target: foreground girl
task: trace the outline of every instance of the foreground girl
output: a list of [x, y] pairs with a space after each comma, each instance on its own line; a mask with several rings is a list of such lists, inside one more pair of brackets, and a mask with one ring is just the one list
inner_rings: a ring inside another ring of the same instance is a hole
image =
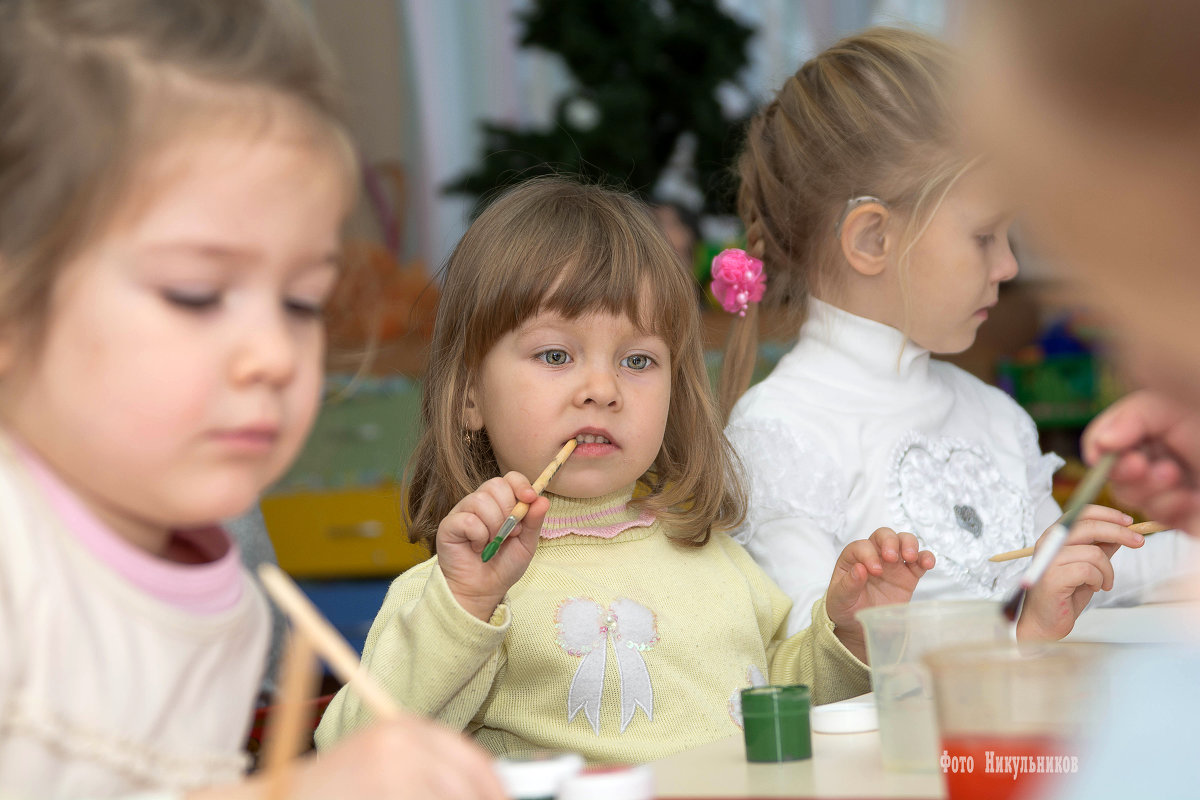
[[[355, 167], [328, 62], [305, 19], [289, 0], [7, 0], [0, 4], [0, 363], [0, 796], [7, 798], [98, 798], [150, 793], [157, 797], [250, 798], [267, 795], [262, 780], [244, 781], [245, 741], [265, 661], [269, 623], [265, 602], [241, 565], [236, 545], [219, 521], [243, 513], [292, 461], [310, 428], [320, 399], [324, 340], [321, 312], [337, 278], [340, 226], [353, 200]], [[502, 798], [484, 753], [459, 736], [419, 718], [373, 728], [322, 761], [299, 765], [292, 797]]]

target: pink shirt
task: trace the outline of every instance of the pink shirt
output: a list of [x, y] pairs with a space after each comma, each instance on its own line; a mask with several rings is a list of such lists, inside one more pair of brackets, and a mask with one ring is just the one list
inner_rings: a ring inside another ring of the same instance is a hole
[[214, 614], [229, 610], [237, 604], [243, 593], [240, 555], [236, 542], [219, 526], [173, 532], [173, 536], [182, 539], [205, 560], [201, 563], [178, 563], [155, 556], [129, 543], [99, 519], [50, 467], [23, 444], [18, 449], [26, 466], [65, 526], [91, 554], [136, 588], [178, 609], [199, 614]]

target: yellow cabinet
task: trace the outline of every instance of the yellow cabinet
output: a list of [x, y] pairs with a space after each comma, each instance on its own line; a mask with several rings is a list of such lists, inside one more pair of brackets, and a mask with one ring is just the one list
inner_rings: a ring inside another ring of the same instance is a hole
[[428, 558], [431, 554], [423, 547], [409, 542], [401, 516], [402, 489], [394, 483], [374, 487], [331, 490], [303, 490], [272, 494], [262, 499], [261, 507], [281, 568], [298, 578], [393, 576]]

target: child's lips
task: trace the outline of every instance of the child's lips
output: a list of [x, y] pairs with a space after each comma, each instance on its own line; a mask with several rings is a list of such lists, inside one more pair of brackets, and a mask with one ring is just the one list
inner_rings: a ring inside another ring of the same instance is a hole
[[237, 452], [250, 453], [259, 453], [271, 450], [279, 440], [279, 428], [269, 425], [256, 425], [238, 428], [224, 429], [213, 432], [212, 438], [221, 445]]
[[574, 437], [577, 444], [574, 453], [580, 456], [597, 456], [604, 455], [617, 451], [619, 447], [607, 431], [600, 429], [585, 429], [576, 433]]

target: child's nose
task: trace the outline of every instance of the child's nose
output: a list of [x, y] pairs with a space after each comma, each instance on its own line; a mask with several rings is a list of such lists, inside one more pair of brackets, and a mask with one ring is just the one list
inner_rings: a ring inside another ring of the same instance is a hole
[[575, 395], [576, 404], [581, 406], [594, 405], [614, 409], [619, 409], [621, 405], [621, 398], [616, 376], [612, 369], [601, 367], [582, 370], [582, 381]]
[[1004, 282], [1012, 279], [1017, 276], [1019, 269], [1019, 264], [1006, 238], [1002, 248], [999, 252], [997, 261], [993, 268], [993, 273], [994, 279], [998, 282]]
[[294, 377], [298, 361], [298, 346], [288, 321], [282, 312], [264, 314], [257, 325], [246, 326], [237, 341], [232, 366], [234, 381], [239, 384], [247, 384], [261, 381], [274, 385], [285, 385]]

